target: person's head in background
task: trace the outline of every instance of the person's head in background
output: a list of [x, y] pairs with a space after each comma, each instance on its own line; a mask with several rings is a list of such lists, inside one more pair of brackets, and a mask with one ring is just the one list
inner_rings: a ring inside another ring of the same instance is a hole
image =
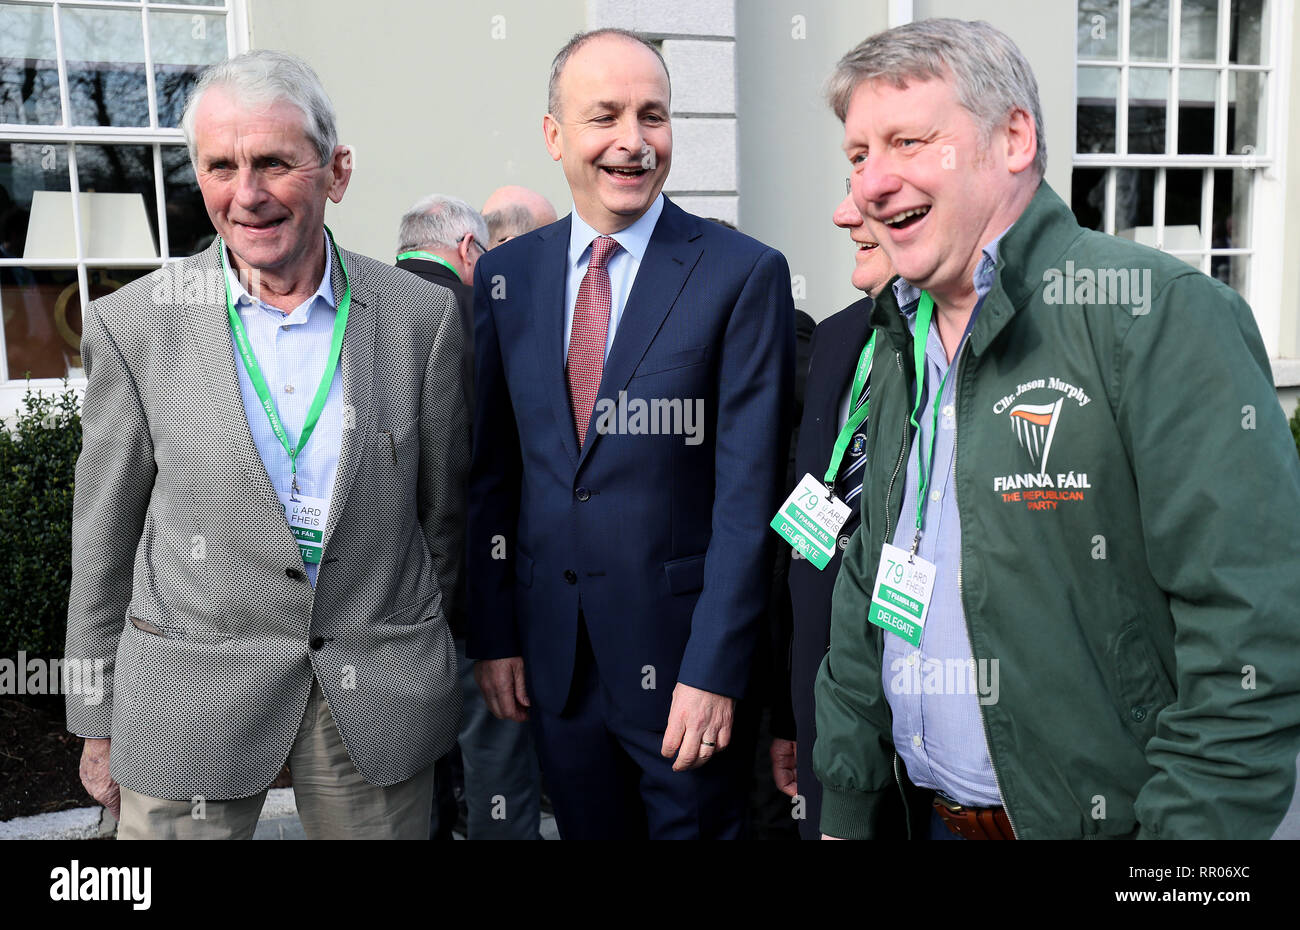
[[459, 198], [436, 194], [432, 194], [416, 202], [401, 219], [399, 227], [398, 254], [421, 251], [436, 255], [451, 264], [460, 280], [466, 284], [472, 283], [474, 268], [479, 257], [486, 252], [489, 235], [485, 220], [474, 208]]
[[853, 286], [875, 299], [894, 276], [895, 272], [888, 255], [870, 233], [849, 192], [834, 211], [832, 218], [835, 225], [846, 230], [856, 246], [855, 263], [851, 279]]
[[494, 248], [504, 242], [537, 228], [556, 222], [558, 218], [555, 209], [548, 199], [536, 191], [517, 185], [507, 185], [497, 189], [486, 200], [481, 211], [489, 229], [488, 248]]

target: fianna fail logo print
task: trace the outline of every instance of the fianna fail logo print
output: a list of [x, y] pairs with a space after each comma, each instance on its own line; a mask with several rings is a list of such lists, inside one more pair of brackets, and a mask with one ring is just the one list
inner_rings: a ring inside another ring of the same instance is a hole
[[[1057, 377], [1026, 381], [1016, 386], [1015, 391], [1000, 398], [993, 406], [994, 415], [1007, 417], [1009, 431], [1016, 441], [1030, 470], [994, 477], [993, 489], [1005, 504], [1022, 504], [1030, 511], [1056, 511], [1061, 504], [1084, 501], [1086, 492], [1091, 488], [1087, 473], [1057, 468], [1056, 472], [1048, 471], [1052, 451], [1060, 435], [1068, 434], [1071, 425], [1066, 400], [1074, 400], [1080, 409], [1092, 401], [1085, 391]], [[1021, 395], [1040, 390], [1054, 391], [1058, 396], [1047, 403], [1018, 402]]]
[[1048, 458], [1064, 399], [1060, 398], [1053, 404], [1017, 404], [1009, 412], [1013, 428], [1021, 446], [1029, 452], [1032, 461], [1039, 466], [1039, 474], [1046, 473]]

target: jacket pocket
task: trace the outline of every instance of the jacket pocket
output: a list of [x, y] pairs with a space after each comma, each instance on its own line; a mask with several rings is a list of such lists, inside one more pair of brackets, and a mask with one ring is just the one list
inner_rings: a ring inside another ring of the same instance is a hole
[[661, 372], [687, 367], [701, 363], [707, 360], [710, 346], [703, 345], [645, 358], [634, 372], [631, 378], [637, 378]]
[[701, 554], [664, 562], [664, 567], [670, 593], [676, 596], [702, 590], [704, 580], [705, 554]]
[[435, 589], [431, 594], [390, 614], [383, 618], [382, 623], [390, 626], [413, 625], [425, 622], [441, 616], [441, 592]]
[[170, 629], [164, 628], [150, 621], [139, 618], [131, 615], [129, 618], [131, 624], [137, 629], [146, 634], [166, 638], [177, 638], [177, 634], [183, 632], [176, 629]]
[[1120, 705], [1118, 709], [1125, 722], [1142, 747], [1154, 735], [1156, 715], [1165, 707], [1174, 701], [1176, 696], [1172, 683], [1167, 678], [1145, 633], [1138, 622], [1131, 622], [1121, 630], [1115, 642], [1113, 657], [1116, 678], [1120, 691]]

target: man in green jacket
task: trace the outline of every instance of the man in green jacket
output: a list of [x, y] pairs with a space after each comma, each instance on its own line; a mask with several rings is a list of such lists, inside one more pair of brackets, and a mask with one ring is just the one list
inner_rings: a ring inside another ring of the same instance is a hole
[[875, 35], [842, 58], [828, 88], [831, 104], [844, 123], [854, 200], [900, 275], [879, 297], [872, 317], [877, 337], [859, 530], [849, 543], [835, 589], [830, 648], [818, 676], [815, 770], [825, 789], [821, 828], [829, 837], [870, 838], [890, 793], [904, 791], [914, 838], [1271, 837], [1300, 824], [1296, 791], [1300, 728], [1300, 467], [1273, 388], [1266, 353], [1250, 309], [1236, 293], [1174, 257], [1081, 227], [1043, 179], [1046, 155], [1036, 82], [1016, 45], [988, 24], [929, 19]]

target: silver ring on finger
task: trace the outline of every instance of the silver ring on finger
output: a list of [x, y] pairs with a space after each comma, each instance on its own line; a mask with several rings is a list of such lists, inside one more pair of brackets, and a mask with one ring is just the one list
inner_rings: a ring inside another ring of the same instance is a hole
[[716, 742], [712, 740], [706, 739], [702, 739], [701, 742], [702, 745], [712, 748], [716, 746]]

